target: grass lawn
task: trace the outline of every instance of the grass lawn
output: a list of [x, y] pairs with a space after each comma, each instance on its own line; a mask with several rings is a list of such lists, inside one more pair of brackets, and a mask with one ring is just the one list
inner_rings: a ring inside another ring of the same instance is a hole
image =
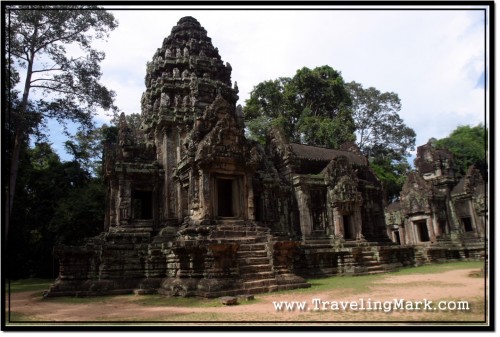
[[[292, 316], [273, 311], [270, 303], [276, 299], [293, 299], [297, 296], [303, 299], [323, 294], [334, 294], [333, 297], [346, 295], [357, 299], [356, 295], [367, 296], [381, 287], [391, 287], [395, 293], [403, 294], [401, 289], [409, 284], [388, 284], [391, 276], [421, 275], [434, 274], [463, 269], [474, 269], [469, 275], [470, 278], [484, 278], [484, 262], [451, 262], [417, 267], [409, 267], [393, 272], [380, 274], [359, 276], [338, 276], [308, 279], [311, 288], [290, 290], [256, 295], [256, 299], [252, 301], [241, 301], [229, 315], [218, 299], [208, 299], [175, 297], [169, 298], [158, 294], [137, 296], [133, 295], [86, 297], [59, 297], [42, 299], [42, 291], [47, 290], [53, 280], [31, 279], [12, 281], [10, 285], [11, 294], [22, 292], [32, 292], [30, 302], [34, 305], [57, 305], [54, 310], [76, 310], [78, 305], [87, 307], [89, 311], [104, 305], [116, 308], [132, 304], [146, 310], [157, 310], [159, 316], [149, 316], [139, 321], [148, 322], [176, 322], [197, 321], [201, 322], [234, 321], [301, 321], [330, 321], [340, 318], [346, 321], [358, 321], [378, 319], [397, 322], [403, 317], [397, 314], [389, 315], [364, 312], [346, 312], [333, 317], [331, 312], [299, 312]], [[484, 315], [484, 297], [463, 297], [468, 300], [473, 308], [472, 312], [417, 312], [404, 318], [414, 322], [448, 321], [469, 321], [473, 319], [480, 320]], [[9, 316], [12, 322], [36, 323], [42, 316], [30, 316], [18, 308], [13, 308]], [[451, 286], [452, 280], [447, 281], [443, 284], [435, 282], [424, 283], [418, 282], [413, 285], [424, 291], [431, 288]], [[114, 316], [110, 321], [124, 322], [135, 321], [136, 317], [130, 315]], [[254, 311], [259, 306], [269, 306], [269, 311]], [[106, 315], [93, 319], [97, 321], [109, 321]]]
[[[30, 291], [34, 292], [38, 291], [43, 292], [45, 289], [46, 291], [55, 280], [49, 279], [44, 279], [32, 278], [30, 279], [23, 279], [12, 281], [10, 281], [10, 292], [12, 293]], [[9, 280], [6, 280], [6, 291], [9, 292]]]

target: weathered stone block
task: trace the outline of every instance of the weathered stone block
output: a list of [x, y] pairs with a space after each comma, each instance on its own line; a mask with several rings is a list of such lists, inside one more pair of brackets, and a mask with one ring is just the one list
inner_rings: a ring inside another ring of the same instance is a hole
[[238, 297], [229, 296], [226, 296], [219, 298], [220, 302], [224, 305], [234, 305], [238, 304]]

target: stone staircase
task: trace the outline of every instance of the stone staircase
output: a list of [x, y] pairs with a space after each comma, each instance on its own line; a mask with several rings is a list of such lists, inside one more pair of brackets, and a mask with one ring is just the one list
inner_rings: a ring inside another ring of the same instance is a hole
[[371, 249], [361, 249], [361, 251], [357, 253], [357, 256], [355, 257], [356, 265], [354, 269], [355, 275], [367, 275], [378, 274], [386, 272], [386, 269], [382, 265], [381, 261], [379, 260], [377, 252]]
[[272, 263], [272, 259], [269, 255], [268, 243], [263, 241], [259, 236], [250, 240], [254, 242], [243, 243], [241, 244], [237, 253], [237, 261], [244, 294], [253, 294], [265, 292], [269, 292], [277, 290], [277, 283], [274, 270]]
[[237, 243], [239, 247], [236, 254], [236, 263], [239, 275], [237, 289], [219, 295], [248, 295], [290, 289], [309, 287], [310, 285], [301, 278], [297, 276], [282, 270], [276, 270], [273, 258], [273, 239], [270, 233], [270, 229], [265, 227], [261, 227], [235, 220], [225, 220], [217, 224], [216, 229], [212, 231], [209, 240], [215, 240], [219, 242], [226, 242]]

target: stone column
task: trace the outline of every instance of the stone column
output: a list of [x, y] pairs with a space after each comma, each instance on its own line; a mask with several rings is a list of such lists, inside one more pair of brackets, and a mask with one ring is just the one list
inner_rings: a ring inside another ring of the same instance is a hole
[[352, 217], [352, 219], [354, 227], [354, 233], [356, 240], [363, 240], [364, 238], [362, 231], [362, 223], [361, 208], [357, 203], [354, 207], [354, 211]]
[[309, 206], [309, 197], [307, 189], [302, 185], [300, 181], [300, 177], [293, 177], [294, 182], [295, 192], [298, 204], [301, 231], [304, 239], [311, 234], [311, 216]]
[[119, 207], [118, 222], [120, 226], [126, 226], [130, 223], [131, 201], [131, 185], [130, 180], [128, 180], [121, 178], [119, 182]]
[[246, 214], [245, 218], [247, 218], [252, 221], [255, 220], [255, 214], [254, 195], [253, 188], [252, 179], [251, 175], [245, 175], [243, 185], [245, 186], [242, 188], [246, 189], [247, 193], [247, 205]]
[[340, 234], [344, 239], [343, 222], [343, 217], [341, 213], [339, 211], [339, 207], [334, 207], [332, 213], [334, 233], [335, 237], [339, 237]]
[[200, 183], [199, 189], [200, 209], [202, 218], [211, 218], [213, 205], [212, 203], [211, 194], [215, 192], [210, 188], [210, 173], [206, 170], [202, 169], [200, 172], [200, 179], [199, 183]]

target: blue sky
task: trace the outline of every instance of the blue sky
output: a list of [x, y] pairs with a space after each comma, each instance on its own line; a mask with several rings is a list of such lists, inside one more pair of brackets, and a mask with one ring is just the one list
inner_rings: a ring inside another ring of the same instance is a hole
[[[183, 10], [161, 9], [137, 10], [122, 5], [119, 9], [108, 7], [120, 22], [107, 41], [96, 41], [96, 47], [106, 53], [106, 58], [102, 63], [102, 82], [117, 93], [116, 104], [124, 113], [140, 113], [140, 99], [144, 89], [145, 66], [182, 16], [194, 16], [207, 31], [223, 60], [232, 66], [232, 80], [238, 82], [240, 101], [243, 106], [253, 87], [260, 82], [284, 76], [292, 77], [298, 68], [328, 65], [341, 72], [345, 82], [356, 81], [366, 87], [372, 86], [382, 91], [391, 91], [398, 94], [402, 103], [401, 118], [417, 132], [417, 145], [425, 144], [430, 137], [443, 138], [459, 125], [475, 125], [485, 122], [485, 76], [488, 72], [485, 62], [486, 48], [484, 13], [481, 7], [420, 7], [413, 10], [353, 7], [340, 10], [336, 8], [289, 10], [230, 10]], [[110, 122], [108, 117], [100, 114], [95, 121], [101, 123]], [[59, 137], [53, 137], [54, 146], [58, 148]], [[59, 134], [56, 126], [53, 131], [54, 136]]]

